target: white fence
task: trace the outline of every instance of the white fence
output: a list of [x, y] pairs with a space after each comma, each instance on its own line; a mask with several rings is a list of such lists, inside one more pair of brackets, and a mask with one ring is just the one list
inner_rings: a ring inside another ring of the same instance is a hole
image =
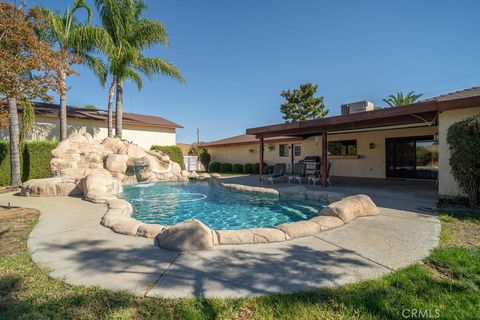
[[194, 156], [184, 156], [184, 161], [186, 170], [189, 171], [199, 171], [200, 169], [200, 164], [198, 160], [198, 157]]

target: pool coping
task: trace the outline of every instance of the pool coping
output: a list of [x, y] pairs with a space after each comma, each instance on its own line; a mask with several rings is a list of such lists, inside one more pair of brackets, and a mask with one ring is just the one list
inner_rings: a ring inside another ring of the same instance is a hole
[[158, 245], [166, 249], [184, 251], [192, 251], [208, 249], [214, 246], [225, 245], [236, 245], [281, 242], [303, 237], [313, 236], [323, 231], [342, 226], [360, 216], [379, 215], [379, 210], [370, 198], [365, 195], [357, 195], [348, 197], [344, 194], [320, 190], [287, 190], [282, 192], [272, 188], [250, 186], [241, 184], [223, 183], [217, 178], [212, 178], [210, 182], [219, 187], [235, 191], [269, 194], [275, 196], [286, 196], [330, 203], [316, 216], [308, 220], [281, 224], [271, 228], [253, 228], [233, 230], [214, 230], [205, 225], [200, 220], [190, 219], [171, 226], [166, 226], [159, 224], [147, 224], [132, 218], [133, 208], [130, 202], [111, 195], [96, 198], [95, 202], [106, 202], [109, 208], [102, 218], [101, 225], [119, 234], [151, 238], [155, 238]]

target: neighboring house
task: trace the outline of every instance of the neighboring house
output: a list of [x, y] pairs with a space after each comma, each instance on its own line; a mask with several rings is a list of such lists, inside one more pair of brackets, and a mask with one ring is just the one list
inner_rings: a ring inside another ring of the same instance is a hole
[[[183, 127], [162, 117], [145, 115], [123, 112], [123, 128], [122, 135], [125, 140], [134, 142], [142, 147], [150, 149], [151, 145], [176, 145], [176, 129]], [[90, 109], [67, 106], [68, 126], [68, 134], [76, 132], [81, 133], [89, 132], [96, 139], [103, 139], [107, 137], [107, 112], [103, 110]], [[43, 103], [34, 103], [35, 115], [35, 123], [32, 132], [28, 138], [31, 140], [59, 140], [59, 105]], [[0, 129], [0, 140], [7, 140], [9, 136], [8, 129]], [[19, 118], [23, 110], [19, 109]]]
[[175, 144], [181, 149], [183, 156], [188, 156], [188, 152], [190, 151], [192, 145], [190, 144], [180, 143]]
[[450, 154], [446, 138], [448, 128], [453, 124], [469, 116], [480, 113], [480, 86], [455, 92], [418, 102], [408, 106], [379, 109], [358, 113], [290, 123], [285, 123], [262, 127], [246, 129], [247, 134], [203, 144], [212, 156], [212, 161], [235, 163], [250, 163], [259, 162], [261, 157], [260, 141], [263, 140], [263, 160], [269, 164], [284, 163], [291, 169], [292, 164], [309, 156], [322, 156], [322, 139], [327, 138], [326, 158], [332, 163], [331, 176], [373, 178], [438, 179], [439, 196], [455, 196], [462, 195], [451, 173], [449, 162]]

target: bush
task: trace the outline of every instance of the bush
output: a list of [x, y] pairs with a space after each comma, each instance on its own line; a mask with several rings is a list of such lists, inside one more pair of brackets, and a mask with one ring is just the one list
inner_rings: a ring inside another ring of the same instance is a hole
[[249, 174], [253, 173], [253, 164], [249, 163], [248, 163], [244, 165], [243, 170], [244, 173]]
[[220, 168], [221, 164], [218, 162], [213, 162], [209, 164], [208, 171], [213, 173], [220, 172]]
[[447, 140], [451, 154], [449, 162], [452, 169], [452, 173], [461, 190], [465, 192], [469, 198], [469, 203], [472, 207], [480, 205], [480, 114], [478, 114], [456, 123], [449, 127], [447, 135]]
[[207, 172], [208, 172], [209, 168], [209, 165], [211, 161], [211, 156], [207, 151], [205, 148], [200, 155], [200, 161], [204, 167]]
[[220, 172], [223, 173], [231, 173], [232, 171], [232, 164], [228, 163], [222, 163], [220, 166]]
[[[51, 159], [51, 151], [56, 148], [58, 142], [54, 141], [34, 141], [30, 142], [26, 142], [25, 146], [20, 158], [21, 164], [21, 177], [23, 182], [32, 179], [46, 178], [51, 177], [50, 161]], [[0, 142], [0, 186], [5, 186], [10, 184], [10, 167], [9, 142]]]
[[176, 146], [168, 146], [152, 145], [150, 149], [150, 150], [161, 151], [168, 155], [172, 161], [176, 162], [180, 165], [182, 169], [185, 169], [185, 163], [184, 165], [183, 155], [181, 150], [180, 147]]
[[232, 167], [233, 174], [234, 173], [243, 173], [244, 168], [242, 164], [234, 164]]

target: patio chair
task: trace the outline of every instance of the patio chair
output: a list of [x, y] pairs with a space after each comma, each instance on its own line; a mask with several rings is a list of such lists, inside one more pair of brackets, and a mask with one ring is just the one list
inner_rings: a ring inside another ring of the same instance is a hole
[[[311, 175], [307, 177], [307, 184], [310, 184], [311, 181], [315, 187], [317, 181], [318, 183], [320, 182], [322, 177], [321, 172], [321, 164], [317, 165], [317, 166], [315, 174]], [[331, 184], [330, 180], [330, 176], [331, 162], [328, 162], [327, 167], [327, 185], [329, 185]]]
[[280, 163], [282, 164], [275, 164], [272, 174], [268, 175], [262, 177], [262, 182], [266, 180], [267, 181], [271, 183], [273, 185], [275, 181], [277, 181], [283, 179], [285, 175], [286, 168], [286, 164]]
[[292, 183], [292, 181], [298, 181], [299, 185], [305, 176], [306, 167], [305, 163], [301, 162], [297, 162], [299, 163], [294, 164], [293, 169], [291, 174], [286, 175], [288, 179], [288, 183]]

